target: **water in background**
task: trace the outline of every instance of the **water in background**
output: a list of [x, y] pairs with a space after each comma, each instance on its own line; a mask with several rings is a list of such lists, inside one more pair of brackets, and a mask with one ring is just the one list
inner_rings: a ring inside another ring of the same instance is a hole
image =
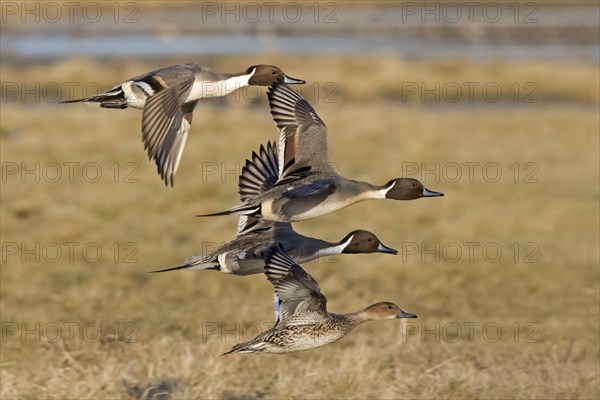
[[272, 53], [299, 54], [374, 54], [384, 52], [411, 59], [454, 57], [480, 59], [501, 58], [528, 59], [577, 60], [600, 63], [600, 9], [598, 3], [505, 3], [437, 3], [384, 3], [378, 7], [367, 7], [368, 3], [295, 3], [296, 9], [274, 2], [270, 10], [261, 3], [179, 3], [175, 8], [146, 7], [144, 3], [108, 3], [98, 10], [92, 7], [68, 10], [63, 7], [38, 6], [37, 14], [19, 9], [3, 9], [0, 51], [2, 62], [13, 61], [53, 60], [76, 56], [111, 57], [135, 56], [154, 57], [185, 55], [251, 54]]

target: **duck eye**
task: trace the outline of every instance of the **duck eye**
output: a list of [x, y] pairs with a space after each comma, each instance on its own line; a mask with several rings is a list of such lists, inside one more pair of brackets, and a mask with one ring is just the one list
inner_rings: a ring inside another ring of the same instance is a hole
[[387, 309], [390, 310], [392, 309], [392, 306], [388, 306]]

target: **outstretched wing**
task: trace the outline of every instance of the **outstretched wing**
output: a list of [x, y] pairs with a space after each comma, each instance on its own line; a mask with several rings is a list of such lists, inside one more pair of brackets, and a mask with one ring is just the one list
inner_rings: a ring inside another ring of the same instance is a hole
[[278, 179], [279, 174], [277, 150], [274, 142], [268, 142], [266, 147], [262, 144], [257, 154], [253, 152], [250, 160], [246, 160], [246, 164], [243, 168], [239, 177], [238, 193], [242, 202], [255, 197], [265, 192], [274, 186]]
[[[246, 164], [243, 168], [239, 177], [238, 192], [242, 202], [252, 199], [267, 191], [274, 186], [278, 179], [279, 173], [277, 159], [277, 150], [274, 142], [268, 142], [266, 147], [262, 144], [257, 154], [253, 152], [250, 160], [246, 160]], [[249, 216], [240, 216], [238, 224], [238, 236], [251, 230], [258, 225], [259, 218]]]
[[192, 120], [192, 113], [198, 101], [183, 104], [183, 100], [187, 97], [193, 81], [193, 74], [177, 84], [166, 88], [151, 96], [147, 100], [142, 113], [142, 137], [144, 145], [149, 157], [155, 161], [158, 171], [165, 183], [173, 185], [174, 177], [178, 167]]
[[284, 251], [283, 246], [281, 244], [271, 247], [266, 256], [265, 259], [266, 266], [265, 271], [266, 276], [275, 288], [275, 294], [279, 299], [281, 303], [279, 308], [280, 316], [279, 320], [283, 322], [289, 321], [294, 315], [300, 312], [308, 319], [311, 313], [322, 315], [327, 313], [326, 308], [326, 298], [321, 293], [317, 282], [287, 255]]
[[272, 116], [280, 132], [279, 145], [279, 175], [284, 177], [302, 167], [309, 167], [315, 173], [329, 167], [327, 144], [327, 129], [323, 121], [309, 103], [287, 85], [282, 83], [275, 83], [269, 88], [268, 95]]

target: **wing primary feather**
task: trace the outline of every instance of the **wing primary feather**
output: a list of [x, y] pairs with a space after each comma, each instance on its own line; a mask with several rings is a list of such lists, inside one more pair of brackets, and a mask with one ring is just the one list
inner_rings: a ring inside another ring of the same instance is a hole
[[265, 148], [262, 144], [258, 152], [253, 152], [250, 160], [246, 160], [246, 164], [243, 168], [239, 178], [238, 191], [241, 200], [244, 201], [254, 198], [274, 187], [279, 177], [279, 172], [277, 166], [277, 161], [278, 157], [275, 143], [269, 142]]

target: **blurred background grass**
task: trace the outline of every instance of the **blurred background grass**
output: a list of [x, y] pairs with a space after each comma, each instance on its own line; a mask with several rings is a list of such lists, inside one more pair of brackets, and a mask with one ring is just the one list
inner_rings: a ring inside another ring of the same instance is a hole
[[[1, 217], [2, 253], [0, 314], [2, 322], [0, 393], [1, 398], [230, 398], [598, 398], [599, 390], [599, 91], [597, 3], [520, 2], [521, 17], [536, 10], [537, 24], [515, 23], [511, 16], [492, 24], [484, 19], [446, 23], [407, 14], [407, 3], [321, 3], [318, 24], [305, 3], [301, 5], [309, 17], [294, 25], [279, 16], [273, 24], [225, 21], [202, 12], [202, 3], [183, 2], [168, 6], [152, 1], [127, 10], [121, 2], [119, 22], [133, 9], [138, 23], [86, 22], [80, 15], [75, 23], [33, 23], [10, 14], [2, 28], [0, 152], [2, 160]], [[179, 264], [186, 257], [234, 238], [236, 218], [195, 219], [194, 214], [219, 210], [237, 202], [236, 172], [260, 144], [277, 138], [262, 89], [249, 88], [226, 99], [199, 103], [174, 189], [163, 187], [140, 142], [140, 112], [53, 105], [55, 98], [79, 97], [85, 83], [105, 90], [127, 78], [158, 68], [181, 62], [197, 62], [230, 73], [258, 63], [278, 65], [291, 76], [308, 80], [300, 90], [329, 126], [330, 158], [345, 176], [381, 184], [416, 165], [426, 187], [445, 192], [446, 198], [408, 202], [369, 202], [294, 226], [301, 233], [334, 241], [357, 228], [372, 230], [385, 244], [402, 251], [397, 257], [381, 255], [335, 257], [304, 265], [327, 295], [331, 312], [350, 312], [387, 299], [420, 316], [416, 326], [393, 322], [366, 324], [340, 343], [314, 351], [284, 356], [218, 357], [235, 343], [257, 333], [251, 327], [272, 322], [271, 286], [262, 275], [243, 278], [205, 271], [149, 275], [148, 270]], [[503, 175], [493, 184], [478, 166], [471, 181], [465, 163], [497, 163]], [[472, 101], [467, 98], [467, 83], [499, 86], [503, 94], [494, 102], [478, 88]], [[421, 175], [425, 167], [461, 165], [463, 175], [454, 183], [451, 175]], [[491, 322], [503, 329], [498, 342], [485, 338], [482, 327]], [[440, 88], [458, 85], [464, 92], [461, 101], [452, 101]], [[480, 250], [488, 242], [504, 253], [493, 263]], [[103, 327], [100, 339], [80, 331], [85, 324]], [[95, 183], [93, 167], [82, 177], [81, 166], [98, 166], [103, 176]], [[450, 243], [463, 249], [460, 258], [441, 249]], [[63, 177], [53, 184], [51, 167], [58, 164]], [[415, 86], [432, 90], [440, 97], [411, 92]], [[52, 323], [63, 327], [58, 341], [47, 340], [55, 336]], [[23, 334], [23, 326], [33, 332], [38, 322], [43, 335]], [[470, 261], [467, 242], [480, 243]], [[324, 16], [334, 11], [335, 24], [324, 24]], [[66, 163], [77, 163], [71, 180]], [[75, 82], [73, 93], [65, 91], [65, 82]], [[79, 324], [70, 338], [67, 323]], [[512, 166], [517, 162], [519, 173], [516, 183]], [[63, 253], [54, 261], [55, 244]], [[192, 52], [180, 43], [197, 44]], [[71, 259], [67, 243], [75, 243]]]

